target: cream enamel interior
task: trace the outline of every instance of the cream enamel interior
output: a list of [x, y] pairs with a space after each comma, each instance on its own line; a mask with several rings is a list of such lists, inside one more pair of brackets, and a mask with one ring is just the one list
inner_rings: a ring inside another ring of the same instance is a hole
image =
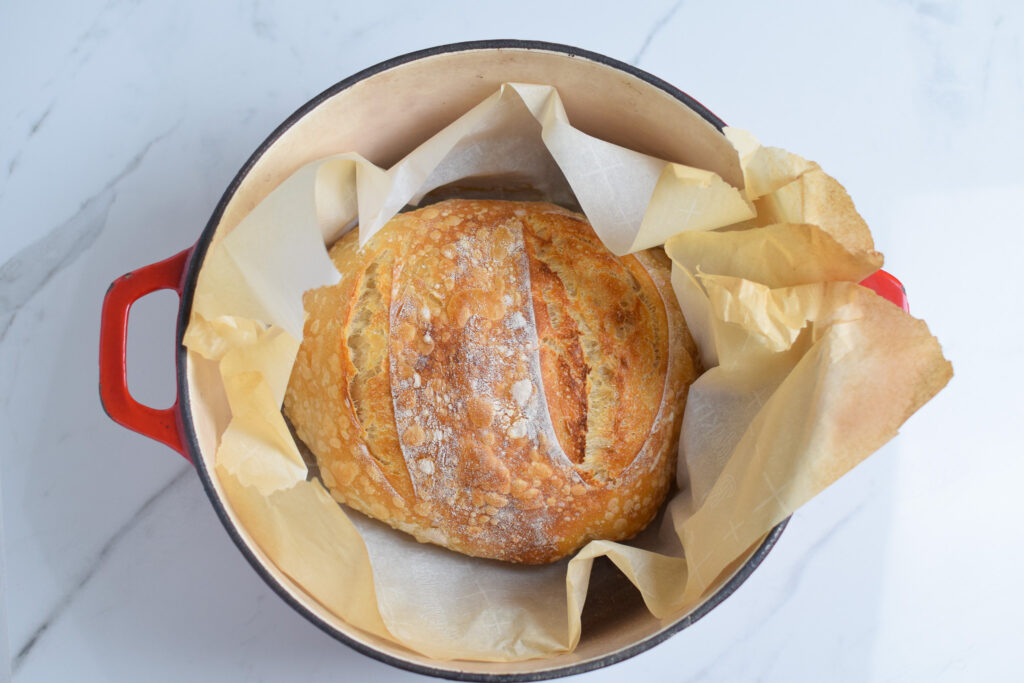
[[[278, 184], [304, 164], [330, 154], [353, 151], [386, 168], [497, 89], [502, 82], [512, 81], [551, 84], [558, 89], [572, 123], [589, 134], [665, 159], [715, 171], [734, 186], [743, 186], [735, 151], [715, 128], [670, 94], [630, 74], [586, 58], [534, 49], [505, 48], [464, 50], [421, 58], [372, 75], [325, 100], [281, 135], [251, 169], [231, 199], [216, 229], [214, 245]], [[575, 652], [548, 659], [513, 663], [443, 662], [429, 659], [351, 627], [326, 610], [274, 566], [238, 523], [214, 475], [212, 484], [242, 539], [280, 586], [323, 621], [353, 639], [396, 658], [435, 669], [470, 674], [533, 674], [602, 658], [656, 635], [687, 615], [683, 612], [661, 621], [650, 616], [635, 590], [614, 571], [596, 564], [584, 616], [583, 638]], [[213, 473], [218, 436], [227, 426], [229, 414], [216, 365], [189, 352], [186, 369], [191, 412], [203, 465]], [[715, 590], [731, 577], [723, 577]]]

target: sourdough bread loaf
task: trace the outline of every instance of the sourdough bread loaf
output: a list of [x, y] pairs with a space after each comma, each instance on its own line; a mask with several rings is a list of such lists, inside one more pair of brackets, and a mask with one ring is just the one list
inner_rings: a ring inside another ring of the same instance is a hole
[[336, 243], [329, 254], [343, 278], [337, 285], [307, 292], [305, 332], [283, 406], [298, 435], [316, 457], [323, 482], [337, 500], [418, 538], [471, 555], [525, 563], [547, 563], [569, 554], [590, 539], [630, 539], [652, 520], [674, 479], [678, 435], [688, 386], [696, 376], [696, 351], [671, 288], [669, 262], [660, 249], [618, 258], [605, 248], [583, 216], [546, 203], [451, 200], [397, 216], [360, 250], [355, 230]]

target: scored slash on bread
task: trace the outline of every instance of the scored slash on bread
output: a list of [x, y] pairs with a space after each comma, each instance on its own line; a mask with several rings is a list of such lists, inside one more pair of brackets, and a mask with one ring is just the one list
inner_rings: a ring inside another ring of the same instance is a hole
[[621, 540], [632, 537], [652, 520], [674, 480], [677, 443], [687, 388], [696, 376], [696, 352], [671, 289], [668, 260], [659, 249], [618, 258], [603, 246], [583, 217], [551, 204], [476, 200], [451, 200], [397, 216], [360, 250], [354, 230], [331, 249], [331, 258], [343, 277], [337, 285], [307, 292], [304, 301], [308, 317], [283, 408], [317, 461], [323, 482], [337, 500], [423, 540], [471, 555], [527, 563], [549, 562], [564, 557], [591, 539]]

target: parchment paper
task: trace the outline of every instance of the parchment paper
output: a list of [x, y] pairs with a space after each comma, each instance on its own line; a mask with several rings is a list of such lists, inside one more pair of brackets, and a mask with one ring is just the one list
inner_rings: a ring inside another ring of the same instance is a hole
[[[697, 605], [719, 576], [777, 523], [895, 435], [900, 425], [948, 381], [952, 371], [925, 325], [856, 283], [882, 265], [868, 230], [843, 188], [814, 164], [782, 150], [762, 147], [748, 132], [726, 129], [740, 159], [746, 188], [733, 188], [714, 173], [666, 162], [593, 138], [572, 127], [553, 87], [509, 83], [389, 169], [379, 169], [355, 154], [338, 155], [307, 165], [287, 179], [210, 251], [200, 274], [185, 343], [190, 350], [218, 363], [233, 417], [218, 446], [216, 470], [234, 512], [268, 556], [312, 596], [350, 624], [437, 659], [519, 660], [572, 650], [580, 638], [580, 619], [593, 559], [606, 554], [639, 589], [651, 613], [660, 618]], [[337, 505], [317, 480], [306, 481], [307, 470], [279, 409], [303, 331], [302, 292], [339, 280], [324, 248], [358, 221], [362, 244], [397, 212], [435, 188], [467, 178], [531, 185], [558, 203], [577, 201], [606, 245], [618, 255], [663, 244], [673, 261], [673, 285], [708, 369], [691, 388], [680, 444], [679, 494], [669, 501], [661, 532], [643, 543], [591, 542], [572, 559], [541, 567], [526, 567], [468, 557], [430, 546]]]

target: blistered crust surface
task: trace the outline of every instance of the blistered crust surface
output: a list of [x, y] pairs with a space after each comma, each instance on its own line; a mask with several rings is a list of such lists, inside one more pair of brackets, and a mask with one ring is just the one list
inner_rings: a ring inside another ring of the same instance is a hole
[[424, 540], [477, 556], [531, 563], [554, 561], [594, 538], [617, 540], [632, 537], [653, 518], [674, 477], [676, 444], [688, 385], [695, 377], [694, 348], [671, 290], [667, 258], [653, 251], [620, 258], [606, 250], [583, 217], [549, 204], [451, 200], [396, 217], [360, 251], [353, 231], [332, 247], [331, 258], [343, 276], [339, 284], [306, 293], [306, 327], [285, 400], [285, 412], [319, 462], [322, 479], [337, 500]]

